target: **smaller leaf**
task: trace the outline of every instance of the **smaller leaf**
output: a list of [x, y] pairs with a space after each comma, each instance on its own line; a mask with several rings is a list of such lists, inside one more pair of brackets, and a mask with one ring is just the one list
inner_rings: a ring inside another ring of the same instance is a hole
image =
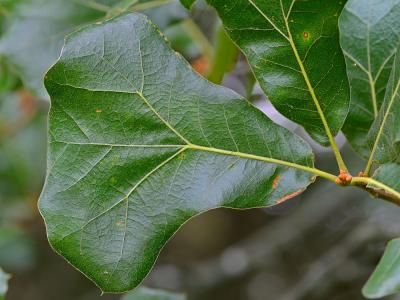
[[343, 128], [343, 132], [351, 145], [358, 153], [367, 158], [371, 151], [367, 140], [370, 129], [378, 115], [386, 94], [387, 89], [391, 89], [389, 80], [395, 57], [398, 50], [400, 29], [400, 1], [362, 0], [349, 0], [345, 6], [339, 20], [341, 45], [345, 55], [347, 64], [347, 71], [351, 89], [351, 102], [350, 111]]
[[400, 115], [400, 97], [399, 93], [400, 89], [400, 73], [399, 69], [400, 63], [400, 55], [396, 54], [394, 60], [392, 71], [390, 76], [384, 101], [380, 109], [379, 114], [375, 120], [368, 134], [368, 141], [371, 146], [371, 155], [374, 161], [382, 164], [398, 160], [400, 157], [400, 121], [399, 123]]
[[190, 10], [192, 6], [196, 0], [180, 0], [181, 4], [186, 8]]
[[[1, 300], [5, 299], [5, 297], [8, 287], [8, 281], [10, 277], [8, 274], [6, 274], [0, 267], [0, 300]], [[170, 299], [172, 300], [172, 298]]]
[[138, 289], [133, 291], [125, 295], [120, 299], [123, 300], [185, 300], [186, 298], [184, 295], [165, 291], [157, 290], [146, 288], [140, 288]]
[[400, 292], [400, 239], [395, 239], [389, 242], [384, 254], [376, 269], [364, 287], [362, 292], [365, 297], [371, 299], [375, 299], [390, 295], [395, 293]]

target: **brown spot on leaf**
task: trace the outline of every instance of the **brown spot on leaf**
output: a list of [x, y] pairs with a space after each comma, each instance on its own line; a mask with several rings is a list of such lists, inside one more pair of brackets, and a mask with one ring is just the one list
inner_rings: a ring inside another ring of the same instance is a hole
[[125, 222], [121, 220], [118, 220], [116, 223], [117, 226], [121, 226], [125, 224]]
[[303, 35], [304, 39], [309, 39], [310, 36], [308, 32], [304, 31], [306, 32], [303, 32]]
[[281, 178], [281, 177], [279, 174], [278, 177], [277, 175], [273, 181], [272, 188], [275, 189], [278, 187], [279, 182]]
[[102, 109], [96, 109], [96, 113], [101, 113], [102, 111]]

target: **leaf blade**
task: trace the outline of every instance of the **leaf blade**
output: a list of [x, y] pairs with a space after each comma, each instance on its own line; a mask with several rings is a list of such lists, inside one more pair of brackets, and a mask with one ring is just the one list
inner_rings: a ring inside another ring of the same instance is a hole
[[[263, 90], [280, 113], [304, 127], [309, 134], [320, 144], [328, 145], [333, 136], [341, 129], [349, 109], [348, 84], [345, 78], [345, 66], [338, 40], [337, 18], [343, 5], [336, 1], [321, 1], [307, 2], [285, 1], [264, 1], [244, 0], [232, 2], [221, 0], [208, 0], [209, 4], [216, 8], [229, 34], [242, 50], [246, 56]], [[330, 62], [325, 65], [320, 63], [322, 61]], [[316, 12], [310, 15], [310, 11]], [[298, 27], [292, 24], [300, 24]]]
[[372, 167], [373, 162], [377, 162], [381, 164], [397, 161], [400, 156], [400, 129], [399, 125], [400, 115], [400, 74], [399, 70], [400, 64], [400, 58], [397, 52], [394, 56], [393, 68], [386, 88], [386, 94], [378, 115], [371, 127], [367, 137], [371, 150], [369, 162], [367, 169]]
[[107, 292], [125, 291], [138, 285], [150, 270], [163, 246], [182, 224], [195, 215], [216, 207], [247, 208], [273, 205], [295, 196], [314, 180], [314, 176], [283, 164], [287, 161], [301, 168], [313, 168], [313, 154], [309, 145], [295, 135], [275, 124], [239, 95], [228, 89], [213, 85], [195, 73], [183, 59], [174, 53], [151, 22], [141, 14], [129, 14], [81, 30], [67, 38], [60, 60], [47, 74], [46, 85], [52, 100], [49, 124], [50, 139], [48, 176], [40, 201], [40, 209], [46, 221], [49, 239], [55, 250]]
[[400, 34], [398, 21], [400, 13], [400, 1], [394, 1], [388, 2], [363, 0], [359, 1], [349, 0], [346, 5], [340, 18], [339, 24], [341, 36], [340, 41], [346, 57], [347, 72], [350, 81], [352, 105], [343, 130], [349, 142], [358, 153], [367, 158], [372, 150], [372, 146], [368, 139], [368, 134], [374, 121], [377, 117], [381, 106], [384, 100], [393, 64], [393, 58], [397, 51], [399, 45], [398, 36]]

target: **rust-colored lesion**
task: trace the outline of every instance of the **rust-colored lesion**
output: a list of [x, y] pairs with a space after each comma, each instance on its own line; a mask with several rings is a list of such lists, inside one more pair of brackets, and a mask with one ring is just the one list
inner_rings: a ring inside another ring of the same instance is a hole
[[272, 185], [272, 187], [274, 190], [277, 189], [278, 186], [281, 178], [281, 175], [277, 175], [274, 179]]
[[281, 204], [286, 201], [291, 199], [301, 194], [304, 190], [305, 189], [301, 189], [301, 190], [296, 191], [287, 195], [276, 201], [276, 204]]

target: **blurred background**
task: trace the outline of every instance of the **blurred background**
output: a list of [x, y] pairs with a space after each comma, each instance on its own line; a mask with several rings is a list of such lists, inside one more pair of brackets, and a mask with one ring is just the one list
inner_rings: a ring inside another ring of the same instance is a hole
[[[128, 11], [139, 11], [148, 15], [162, 30], [175, 50], [181, 53], [197, 71], [216, 83], [225, 85], [245, 96], [275, 121], [308, 139], [303, 130], [281, 116], [274, 110], [257, 85], [245, 59], [226, 36], [214, 11], [200, 0], [190, 13], [174, 0], [0, 0], [0, 267], [11, 275], [7, 300], [61, 300], [120, 299], [119, 295], [101, 295], [96, 286], [51, 250], [46, 238], [45, 226], [37, 208], [37, 202], [45, 176], [46, 158], [46, 121], [50, 102], [42, 83], [44, 73], [59, 55], [65, 35], [84, 25]], [[364, 193], [352, 188], [340, 189], [330, 183], [319, 180], [299, 197], [274, 208], [240, 211], [218, 209], [203, 214], [189, 221], [165, 247], [155, 267], [143, 284], [147, 286], [183, 292], [188, 295], [188, 299], [228, 300], [354, 300], [363, 299], [360, 290], [382, 255], [386, 242], [400, 232], [399, 209], [382, 201], [373, 199]], [[318, 167], [334, 172], [336, 167], [332, 153], [314, 144]], [[361, 168], [361, 162], [339, 135], [339, 141], [354, 173]], [[386, 299], [400, 299], [395, 296]]]

